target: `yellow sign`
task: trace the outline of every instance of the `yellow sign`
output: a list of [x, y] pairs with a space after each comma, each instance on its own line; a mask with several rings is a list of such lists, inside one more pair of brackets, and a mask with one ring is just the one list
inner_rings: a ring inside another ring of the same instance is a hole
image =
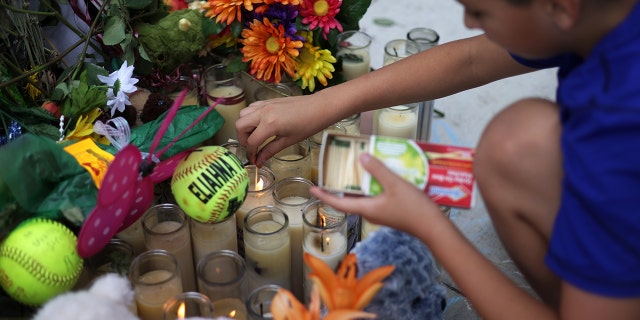
[[69, 146], [65, 147], [65, 151], [72, 155], [78, 162], [82, 166], [90, 173], [97, 188], [99, 189], [108, 167], [113, 160], [115, 156], [98, 147], [89, 137]]

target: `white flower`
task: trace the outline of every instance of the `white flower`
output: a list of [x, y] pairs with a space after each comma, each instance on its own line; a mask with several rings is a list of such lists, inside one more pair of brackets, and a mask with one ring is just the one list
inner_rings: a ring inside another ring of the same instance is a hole
[[130, 105], [128, 94], [135, 92], [137, 89], [135, 86], [139, 79], [132, 78], [134, 66], [129, 66], [125, 60], [119, 70], [112, 73], [108, 76], [104, 76], [98, 75], [98, 79], [109, 87], [107, 94], [107, 106], [110, 106], [112, 118], [114, 115], [116, 110], [123, 112], [125, 108], [125, 105]]

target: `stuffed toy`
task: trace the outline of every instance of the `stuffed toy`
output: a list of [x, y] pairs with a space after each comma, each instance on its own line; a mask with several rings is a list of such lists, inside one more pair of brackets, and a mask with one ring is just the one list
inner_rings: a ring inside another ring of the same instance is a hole
[[395, 271], [384, 280], [384, 285], [364, 310], [376, 314], [378, 319], [433, 320], [442, 318], [444, 309], [446, 305], [446, 290], [438, 281], [439, 272], [435, 262], [429, 250], [420, 240], [405, 233], [386, 227], [382, 227], [362, 241], [357, 243], [352, 252], [356, 254], [358, 263], [358, 274], [363, 275], [376, 268], [387, 265], [395, 265]]
[[112, 273], [108, 273], [96, 279], [89, 289], [85, 291], [74, 291], [61, 294], [50, 300], [34, 314], [33, 320], [79, 320], [83, 319], [102, 320], [112, 319], [125, 320], [139, 320], [136, 314], [131, 311], [130, 307], [135, 306], [134, 296], [134, 292], [128, 279], [118, 274]]
[[[41, 308], [37, 311], [32, 320], [84, 320], [88, 319], [95, 320], [140, 320], [136, 313], [134, 297], [134, 292], [128, 279], [121, 275], [114, 273], [108, 273], [97, 278], [88, 290], [82, 291], [69, 292], [58, 296], [50, 300]], [[189, 317], [184, 320], [203, 320], [206, 318], [196, 317]], [[216, 317], [211, 320], [232, 320], [226, 317]]]
[[154, 66], [166, 74], [173, 72], [180, 65], [192, 60], [206, 44], [207, 38], [203, 30], [203, 19], [207, 19], [197, 10], [190, 10], [186, 9], [173, 12], [161, 19], [156, 23], [141, 23], [137, 25], [138, 35], [138, 39]]

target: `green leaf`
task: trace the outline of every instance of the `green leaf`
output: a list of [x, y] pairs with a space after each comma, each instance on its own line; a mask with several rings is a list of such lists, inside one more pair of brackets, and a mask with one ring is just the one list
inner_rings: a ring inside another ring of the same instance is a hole
[[143, 9], [150, 5], [152, 2], [152, 0], [126, 0], [125, 5], [125, 7], [132, 9]]
[[118, 44], [125, 39], [125, 29], [126, 27], [124, 21], [117, 17], [109, 16], [105, 19], [104, 33], [103, 36], [103, 43], [106, 45], [114, 45]]
[[235, 21], [230, 25], [230, 29], [232, 33], [235, 37], [240, 37], [243, 28], [243, 24], [241, 22]]
[[393, 20], [385, 18], [378, 18], [374, 19], [374, 24], [382, 26], [392, 26], [396, 23]]
[[218, 23], [214, 20], [216, 19], [203, 18], [202, 21], [202, 29], [205, 36], [214, 35], [214, 34], [218, 34], [227, 26], [224, 24]]
[[228, 60], [227, 69], [230, 72], [237, 72], [242, 71], [247, 69], [248, 65], [248, 63], [246, 63], [242, 62], [242, 56], [234, 56], [234, 57]]
[[359, 22], [362, 18], [368, 9], [371, 4], [371, 0], [344, 0], [341, 6], [340, 11], [336, 17], [337, 20], [340, 21], [345, 31], [346, 30], [359, 30]]
[[107, 70], [100, 66], [92, 63], [87, 62], [83, 64], [86, 73], [86, 77], [88, 85], [103, 85], [103, 83], [98, 79], [98, 75], [107, 76], [109, 74]]

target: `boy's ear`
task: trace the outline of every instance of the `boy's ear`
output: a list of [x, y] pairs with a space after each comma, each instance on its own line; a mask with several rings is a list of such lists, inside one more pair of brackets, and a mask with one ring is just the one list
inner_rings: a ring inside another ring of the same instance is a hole
[[557, 26], [561, 29], [566, 30], [572, 28], [576, 23], [579, 17], [582, 4], [584, 0], [548, 0], [548, 8], [551, 15]]

